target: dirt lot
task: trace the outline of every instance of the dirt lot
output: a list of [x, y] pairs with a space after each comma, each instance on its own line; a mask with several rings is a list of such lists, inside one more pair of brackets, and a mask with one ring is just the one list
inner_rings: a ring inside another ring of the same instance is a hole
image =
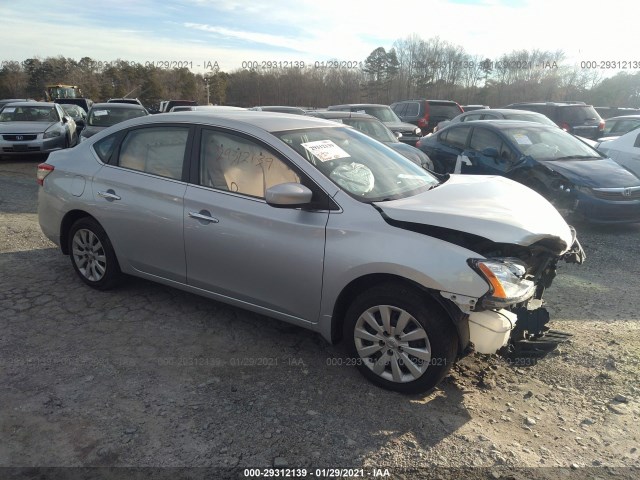
[[[40, 232], [37, 219], [36, 161], [12, 161], [0, 159], [0, 467], [208, 467], [208, 478], [222, 478], [223, 471], [245, 479], [244, 468], [304, 468], [322, 478], [337, 472], [315, 470], [342, 467], [361, 469], [368, 479], [379, 469], [389, 468], [390, 478], [640, 478], [640, 313], [640, 225], [599, 228], [578, 225], [578, 233], [588, 257], [584, 266], [564, 264], [546, 297], [554, 328], [574, 334], [573, 340], [534, 365], [491, 357], [473, 356], [462, 360], [438, 389], [424, 396], [404, 396], [372, 387], [353, 367], [343, 365], [341, 348], [328, 345], [316, 334], [258, 315], [143, 280], [131, 279], [114, 292], [95, 292], [77, 280], [69, 261]], [[34, 469], [0, 469], [0, 477], [41, 478]], [[187, 478], [197, 470], [172, 470], [171, 478]], [[51, 470], [64, 478], [71, 478], [73, 470]]]

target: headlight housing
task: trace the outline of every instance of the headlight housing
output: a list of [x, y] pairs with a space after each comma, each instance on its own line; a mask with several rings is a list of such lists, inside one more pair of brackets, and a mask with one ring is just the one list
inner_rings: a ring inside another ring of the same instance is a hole
[[534, 295], [536, 286], [532, 281], [525, 278], [526, 272], [526, 267], [522, 262], [517, 259], [511, 258], [492, 258], [490, 259], [469, 259], [468, 263], [488, 284], [490, 288], [489, 292], [482, 298], [482, 305], [487, 308], [499, 308], [523, 302], [527, 300]]
[[61, 132], [58, 130], [48, 130], [50, 131], [45, 131], [43, 137], [45, 139], [51, 138], [55, 138], [61, 136]]
[[415, 128], [414, 130], [414, 134], [418, 136], [422, 136], [421, 135], [422, 132], [420, 128]]

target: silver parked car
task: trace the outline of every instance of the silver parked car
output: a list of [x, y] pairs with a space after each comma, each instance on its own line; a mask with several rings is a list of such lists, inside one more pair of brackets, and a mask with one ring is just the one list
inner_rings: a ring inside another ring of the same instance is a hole
[[330, 342], [345, 341], [354, 362], [365, 376], [382, 387], [403, 392], [422, 392], [434, 386], [443, 378], [457, 357], [474, 350], [490, 354], [508, 345], [511, 335], [531, 333], [540, 322], [542, 292], [551, 284], [558, 260], [581, 262], [584, 256], [574, 233], [553, 206], [534, 191], [503, 177], [453, 175], [440, 179], [383, 144], [354, 129], [327, 120], [271, 112], [227, 111], [219, 113], [186, 112], [132, 119], [99, 133], [71, 151], [56, 153], [38, 167], [40, 225], [44, 233], [66, 253], [83, 283], [102, 290], [114, 287], [123, 273], [142, 277], [315, 330]]
[[0, 110], [0, 155], [46, 154], [56, 150], [68, 148], [76, 144], [78, 140], [75, 121], [56, 103], [31, 101], [27, 102], [9, 103]]

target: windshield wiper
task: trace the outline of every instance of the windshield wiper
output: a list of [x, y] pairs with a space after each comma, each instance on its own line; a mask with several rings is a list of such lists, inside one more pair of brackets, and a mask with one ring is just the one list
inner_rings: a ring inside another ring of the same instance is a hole
[[554, 161], [557, 160], [582, 159], [595, 159], [600, 158], [600, 157], [592, 155], [571, 155], [569, 156], [565, 156], [551, 159]]

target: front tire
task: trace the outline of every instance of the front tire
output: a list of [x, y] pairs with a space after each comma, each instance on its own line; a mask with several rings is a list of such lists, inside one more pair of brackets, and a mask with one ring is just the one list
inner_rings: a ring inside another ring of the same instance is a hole
[[450, 320], [438, 305], [417, 289], [397, 284], [384, 284], [372, 288], [358, 296], [348, 310], [345, 319], [345, 337], [349, 352], [360, 372], [373, 383], [383, 388], [404, 393], [422, 393], [431, 389], [441, 381], [450, 369], [457, 355], [458, 341], [456, 332]]
[[69, 242], [68, 249], [72, 264], [74, 269], [83, 282], [92, 287], [101, 290], [111, 289], [116, 286], [121, 276], [119, 265], [111, 243], [106, 233], [99, 223], [92, 218], [86, 217], [78, 220], [73, 224], [69, 232]]

